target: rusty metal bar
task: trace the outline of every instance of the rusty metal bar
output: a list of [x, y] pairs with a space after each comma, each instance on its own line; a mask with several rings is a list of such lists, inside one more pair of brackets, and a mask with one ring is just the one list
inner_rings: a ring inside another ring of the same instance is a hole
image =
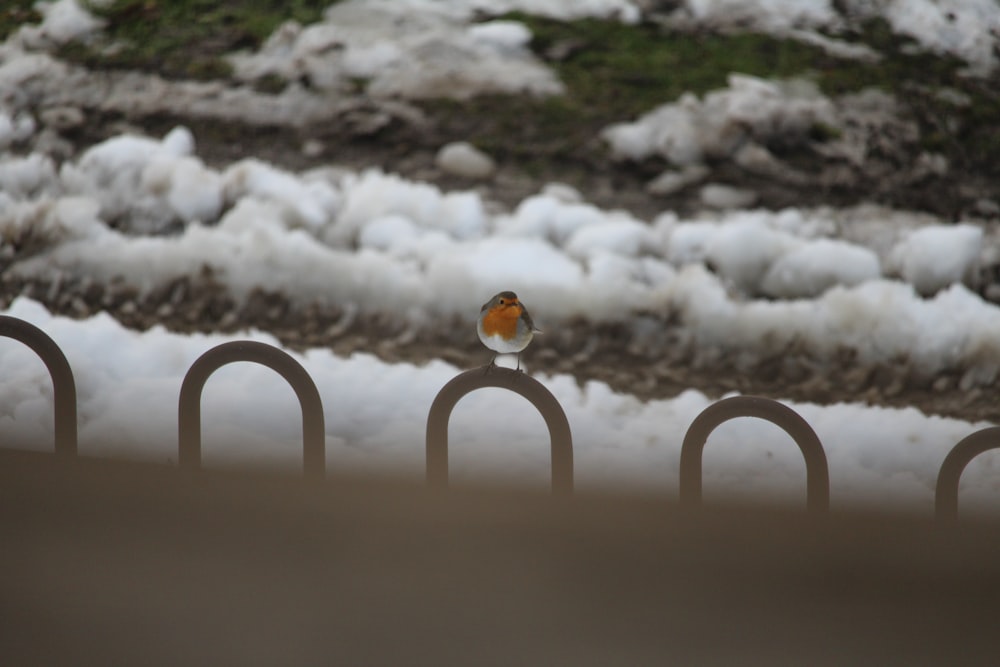
[[1000, 448], [1000, 427], [996, 426], [982, 429], [967, 436], [957, 443], [944, 459], [938, 475], [935, 494], [935, 511], [937, 519], [951, 521], [958, 518], [958, 498], [960, 478], [964, 470], [973, 458], [987, 451]]
[[721, 400], [710, 406], [697, 416], [689, 428], [683, 441], [680, 460], [679, 496], [681, 505], [694, 506], [700, 505], [702, 500], [702, 461], [704, 447], [711, 432], [722, 423], [738, 417], [754, 417], [772, 422], [787, 432], [800, 448], [805, 459], [807, 476], [807, 509], [812, 513], [826, 513], [829, 509], [830, 488], [828, 466], [824, 450], [814, 430], [797, 412], [776, 401], [766, 398], [747, 396], [738, 396]]
[[232, 362], [247, 361], [264, 365], [279, 373], [293, 388], [302, 408], [303, 438], [303, 468], [306, 476], [321, 478], [325, 476], [325, 423], [321, 398], [313, 380], [301, 365], [283, 350], [264, 343], [252, 341], [234, 341], [219, 345], [206, 352], [194, 362], [184, 378], [180, 392], [178, 413], [179, 433], [178, 463], [181, 468], [196, 469], [201, 467], [201, 397], [206, 380], [219, 368]]
[[495, 367], [486, 372], [484, 367], [467, 371], [455, 377], [442, 388], [435, 398], [428, 415], [426, 431], [426, 473], [428, 486], [439, 488], [448, 487], [449, 478], [448, 451], [448, 426], [453, 409], [459, 400], [470, 392], [487, 387], [495, 387], [515, 392], [530, 401], [542, 416], [549, 430], [551, 446], [551, 484], [553, 493], [561, 495], [572, 494], [574, 482], [572, 436], [567, 418], [561, 406], [555, 398], [541, 383], [524, 373], [501, 367]]
[[57, 455], [70, 457], [77, 456], [78, 443], [77, 400], [75, 381], [72, 370], [61, 348], [44, 332], [34, 325], [24, 320], [10, 316], [0, 315], [0, 335], [20, 341], [27, 346], [39, 356], [49, 371], [53, 384], [54, 424], [54, 450]]

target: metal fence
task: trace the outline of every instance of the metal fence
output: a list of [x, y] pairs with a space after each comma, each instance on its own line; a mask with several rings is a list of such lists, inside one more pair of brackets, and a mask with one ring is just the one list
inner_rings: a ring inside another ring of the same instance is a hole
[[[183, 469], [201, 468], [201, 394], [207, 379], [222, 366], [239, 361], [257, 362], [276, 371], [291, 385], [301, 405], [303, 430], [303, 473], [310, 478], [325, 477], [324, 415], [321, 397], [310, 375], [295, 359], [277, 347], [254, 341], [233, 341], [209, 349], [191, 365], [182, 382], [178, 404], [178, 464]], [[436, 396], [429, 411], [426, 428], [426, 481], [431, 488], [448, 487], [448, 427], [452, 411], [461, 398], [477, 389], [492, 387], [513, 391], [527, 399], [541, 414], [549, 431], [551, 446], [551, 486], [554, 494], [572, 495], [574, 482], [572, 433], [565, 412], [552, 394], [540, 383], [524, 373], [497, 366], [486, 373], [484, 367], [463, 372], [447, 383]], [[691, 424], [682, 443], [679, 474], [679, 499], [682, 506], [693, 507], [702, 503], [702, 454], [710, 434], [722, 423], [742, 416], [766, 420], [783, 429], [798, 445], [806, 462], [808, 512], [819, 515], [828, 513], [830, 501], [829, 471], [824, 448], [812, 427], [796, 411], [773, 399], [740, 395], [718, 401], [701, 412]], [[0, 315], [0, 336], [16, 339], [31, 348], [46, 365], [53, 383], [55, 455], [62, 457], [77, 457], [77, 402], [74, 376], [63, 351], [44, 331], [22, 319]], [[959, 485], [962, 473], [973, 458], [986, 451], [1000, 448], [1000, 426], [981, 429], [960, 440], [942, 462], [935, 489], [935, 510], [938, 520], [951, 521], [957, 518]]]

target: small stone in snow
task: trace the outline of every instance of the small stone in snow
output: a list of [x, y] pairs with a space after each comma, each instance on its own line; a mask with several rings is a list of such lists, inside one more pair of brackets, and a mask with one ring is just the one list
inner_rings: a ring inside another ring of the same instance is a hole
[[577, 189], [570, 185], [559, 182], [551, 182], [544, 185], [541, 190], [542, 194], [550, 196], [560, 201], [560, 202], [569, 204], [574, 203], [579, 203], [583, 201], [583, 196]]
[[314, 139], [309, 139], [302, 144], [301, 151], [305, 157], [314, 158], [321, 156], [325, 150], [325, 145], [321, 141]]
[[62, 130], [75, 129], [83, 125], [85, 121], [85, 117], [82, 110], [73, 106], [57, 106], [44, 109], [40, 112], [39, 117], [43, 125], [58, 130]]
[[719, 209], [731, 209], [750, 207], [758, 200], [756, 192], [722, 184], [711, 183], [704, 186], [699, 193], [702, 204], [708, 207]]
[[464, 178], [481, 180], [489, 178], [494, 174], [496, 167], [492, 158], [467, 142], [453, 142], [442, 147], [436, 155], [435, 162], [438, 168], [447, 173]]
[[679, 171], [671, 170], [665, 171], [659, 176], [647, 184], [646, 189], [649, 194], [656, 196], [671, 196], [696, 183], [707, 177], [710, 172], [709, 168], [703, 165], [691, 165]]

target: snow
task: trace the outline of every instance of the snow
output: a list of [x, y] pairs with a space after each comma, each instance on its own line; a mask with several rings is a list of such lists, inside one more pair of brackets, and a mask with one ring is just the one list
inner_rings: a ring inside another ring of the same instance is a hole
[[33, 134], [35, 130], [35, 123], [33, 119], [29, 114], [22, 112], [12, 113], [0, 107], [0, 150], [6, 149], [15, 143], [20, 142], [25, 140]]
[[707, 160], [729, 157], [749, 140], [764, 144], [771, 138], [801, 135], [819, 123], [833, 127], [839, 126], [833, 104], [812, 85], [803, 81], [769, 81], [743, 74], [731, 74], [728, 78], [728, 87], [708, 93], [701, 99], [690, 93], [684, 94], [678, 101], [661, 105], [634, 122], [618, 123], [605, 129], [601, 136], [608, 142], [614, 156], [620, 159], [642, 160], [655, 155], [662, 156], [675, 166], [686, 167], [700, 164]]
[[739, 212], [723, 223], [705, 221], [683, 222], [674, 226], [669, 234], [667, 256], [673, 264], [707, 263], [729, 286], [745, 295], [759, 294], [777, 298], [792, 299], [819, 296], [833, 286], [852, 286], [880, 278], [880, 260], [874, 250], [837, 239], [801, 237], [784, 229], [803, 231], [795, 214], [780, 216], [755, 215]]
[[880, 276], [879, 258], [872, 250], [834, 239], [820, 239], [802, 244], [779, 257], [772, 263], [761, 281], [760, 288], [763, 294], [781, 298], [804, 298], [819, 295], [837, 285], [852, 286], [875, 280]]
[[759, 283], [768, 269], [792, 245], [792, 238], [788, 235], [776, 230], [757, 220], [750, 219], [720, 226], [708, 243], [706, 249], [706, 260], [722, 278], [744, 293], [753, 294], [757, 292]]
[[569, 256], [579, 259], [590, 257], [597, 253], [609, 253], [627, 257], [637, 257], [645, 247], [651, 249], [656, 243], [655, 235], [647, 226], [635, 220], [624, 217], [618, 220], [612, 219], [580, 227], [569, 236], [565, 245], [566, 252]]
[[54, 186], [57, 182], [57, 178], [54, 163], [49, 157], [36, 153], [23, 157], [15, 157], [0, 163], [0, 189], [6, 196], [16, 199], [23, 200], [31, 197], [37, 192]]
[[760, 29], [775, 32], [801, 27], [813, 27], [838, 25], [838, 16], [830, 1], [824, 0], [757, 0], [750, 2], [739, 0], [685, 0], [684, 5], [694, 18], [700, 22], [715, 26], [728, 25], [752, 25]]
[[435, 158], [436, 165], [444, 172], [461, 177], [473, 179], [486, 179], [493, 175], [496, 165], [490, 156], [476, 148], [467, 142], [452, 142], [442, 147], [438, 152]]
[[1000, 326], [1000, 312], [993, 306], [984, 307], [982, 300], [963, 286], [954, 285], [929, 299], [920, 298], [910, 285], [883, 280], [871, 281], [852, 287], [833, 287], [814, 300], [744, 302], [734, 300], [719, 281], [700, 265], [692, 265], [680, 271], [670, 286], [672, 300], [681, 318], [702, 346], [716, 345], [730, 349], [753, 349], [759, 354], [779, 354], [793, 345], [802, 345], [822, 357], [831, 357], [838, 348], [856, 351], [860, 361], [865, 363], [907, 359], [917, 373], [932, 376], [960, 360], [973, 364], [998, 358], [1000, 347], [993, 332]]
[[[693, 340], [711, 341], [756, 355], [772, 353], [789, 331], [803, 348], [821, 356], [846, 345], [875, 361], [904, 353], [929, 374], [954, 366], [984, 364], [1000, 311], [962, 285], [982, 256], [996, 256], [997, 238], [984, 236], [977, 225], [946, 225], [930, 216], [911, 216], [871, 206], [845, 210], [727, 211], [680, 219], [669, 213], [647, 222], [624, 211], [606, 211], [580, 200], [579, 193], [558, 184], [524, 200], [511, 211], [498, 210], [474, 191], [443, 192], [438, 187], [374, 170], [359, 172], [332, 167], [294, 174], [250, 157], [218, 171], [200, 162], [191, 133], [179, 127], [161, 140], [123, 135], [99, 143], [57, 171], [46, 158], [0, 157], [0, 181], [11, 184], [0, 200], [0, 251], [12, 257], [8, 275], [47, 280], [59, 275], [105, 285], [121, 282], [146, 290], [209, 271], [216, 282], [238, 299], [258, 289], [285, 294], [293, 303], [337, 304], [423, 328], [439, 317], [473, 318], [469, 306], [504, 288], [524, 293], [541, 323], [573, 319], [629, 322], [636, 312], [677, 313], [679, 329]], [[952, 319], [940, 306], [948, 298], [966, 300], [967, 322], [959, 331], [930, 327], [932, 334], [913, 339], [911, 320]], [[895, 311], [898, 317], [878, 324], [876, 339], [855, 334], [854, 313]], [[29, 237], [35, 252], [13, 256], [14, 249]]]
[[1000, 5], [993, 0], [892, 0], [881, 10], [895, 32], [913, 37], [923, 46], [935, 52], [955, 55], [968, 61], [972, 70], [982, 74], [996, 67], [998, 60], [997, 46], [1000, 41]]
[[428, 0], [348, 0], [329, 7], [321, 22], [304, 27], [290, 21], [277, 30], [256, 53], [234, 54], [230, 59], [239, 78], [250, 81], [272, 74], [290, 81], [307, 79], [314, 87], [326, 91], [347, 91], [360, 79], [366, 80], [365, 90], [373, 96], [420, 98], [449, 97], [463, 98], [486, 93], [511, 93], [554, 94], [562, 92], [562, 85], [548, 68], [536, 60], [527, 47], [531, 34], [524, 25], [514, 21], [495, 21], [473, 24], [474, 8], [471, 3], [441, 3]]
[[51, 2], [39, 2], [34, 6], [43, 15], [43, 21], [37, 26], [21, 27], [22, 37], [31, 41], [42, 39], [61, 44], [82, 39], [101, 29], [105, 22], [95, 17], [82, 6], [78, 0], [56, 0]]
[[[276, 345], [274, 338], [254, 331], [232, 336], [174, 334], [157, 327], [144, 332], [129, 331], [104, 314], [81, 321], [53, 316], [37, 303], [21, 297], [4, 313], [25, 319], [45, 330], [63, 349], [75, 374], [78, 391], [80, 455], [121, 457], [160, 462], [176, 462], [177, 398], [184, 373], [201, 353], [227, 340], [248, 338]], [[423, 475], [424, 429], [428, 409], [440, 387], [462, 370], [437, 360], [424, 366], [388, 364], [360, 352], [343, 359], [323, 348], [291, 353], [314, 379], [324, 403], [328, 470]], [[934, 484], [941, 461], [956, 441], [985, 425], [927, 416], [913, 409], [873, 408], [855, 404], [825, 406], [789, 403], [816, 429], [829, 458], [833, 507], [871, 504], [927, 513], [932, 510]], [[571, 377], [536, 376], [560, 401], [572, 426], [577, 486], [585, 490], [625, 484], [670, 496], [676, 494], [680, 444], [690, 422], [712, 402], [697, 391], [687, 391], [674, 398], [644, 402], [594, 381], [579, 387]], [[274, 372], [254, 364], [232, 364], [210, 377], [202, 398], [204, 465], [260, 464], [294, 469], [301, 465], [301, 414], [290, 388]], [[521, 398], [500, 390], [480, 390], [462, 399], [453, 416], [450, 430], [452, 475], [457, 480], [505, 479], [509, 482], [542, 486], [549, 482], [549, 445], [543, 421]], [[779, 428], [762, 421], [744, 419], [723, 424], [712, 434], [704, 455], [705, 492], [707, 498], [773, 496], [799, 501], [804, 497], [804, 466], [797, 448]], [[7, 379], [0, 388], [0, 427], [6, 446], [49, 450], [52, 439], [52, 390], [44, 365], [19, 343], [0, 341], [0, 373]], [[971, 464], [962, 481], [962, 507], [984, 507], [1000, 488], [995, 456], [986, 453]]]
[[983, 231], [980, 227], [968, 224], [953, 225], [931, 225], [912, 231], [892, 249], [888, 261], [891, 273], [897, 274], [904, 280], [914, 285], [915, 289], [922, 294], [932, 294], [969, 276], [978, 264]]
[[714, 183], [710, 183], [703, 186], [699, 191], [699, 199], [704, 207], [720, 209], [750, 208], [757, 200], [757, 193], [749, 189]]
[[646, 189], [650, 194], [661, 196], [669, 196], [677, 193], [688, 187], [705, 179], [711, 172], [709, 168], [703, 165], [691, 165], [679, 171], [668, 169], [647, 184]]
[[[882, 2], [867, 0], [849, 0], [839, 3], [828, 0], [685, 0], [675, 14], [675, 18], [694, 25], [720, 30], [758, 30], [781, 36], [828, 44], [842, 53], [846, 53], [843, 42], [832, 42], [825, 35], [842, 31], [847, 23], [857, 23], [874, 18], [884, 18], [896, 33], [911, 37], [924, 49], [943, 54], [950, 54], [966, 60], [974, 71], [985, 73], [998, 65], [996, 47], [1000, 38], [1000, 6], [993, 0], [889, 0]], [[844, 8], [846, 16], [838, 14], [837, 5]]]

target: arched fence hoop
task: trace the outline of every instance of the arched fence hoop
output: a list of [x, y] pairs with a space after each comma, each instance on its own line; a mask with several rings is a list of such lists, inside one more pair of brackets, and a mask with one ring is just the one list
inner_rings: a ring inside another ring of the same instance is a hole
[[40, 357], [49, 372], [53, 385], [54, 423], [54, 450], [57, 455], [71, 457], [76, 456], [78, 447], [77, 397], [74, 377], [70, 366], [63, 352], [50, 336], [34, 325], [24, 320], [12, 316], [0, 315], [0, 336], [11, 338], [19, 341], [28, 347]]
[[958, 442], [950, 451], [943, 462], [938, 475], [935, 494], [935, 511], [937, 519], [949, 521], [957, 520], [959, 486], [961, 475], [972, 459], [987, 451], [1000, 448], [1000, 426], [983, 428], [967, 436]]
[[310, 375], [296, 360], [279, 348], [257, 341], [234, 341], [221, 344], [207, 351], [193, 363], [184, 378], [180, 392], [178, 412], [179, 466], [185, 469], [198, 469], [201, 465], [201, 399], [204, 386], [209, 377], [222, 366], [239, 361], [254, 362], [268, 367], [280, 374], [292, 387], [301, 405], [303, 428], [303, 468], [306, 476], [320, 478], [325, 477], [325, 426], [322, 402], [317, 388]]
[[447, 383], [436, 396], [429, 411], [426, 428], [426, 473], [428, 485], [435, 488], [446, 488], [449, 482], [448, 427], [452, 411], [459, 400], [472, 391], [488, 387], [502, 388], [517, 393], [532, 403], [542, 416], [549, 430], [551, 446], [551, 486], [553, 494], [564, 495], [572, 494], [574, 481], [572, 435], [566, 415], [558, 401], [541, 383], [522, 372], [496, 366], [488, 371], [481, 367], [460, 374]]
[[828, 513], [829, 507], [830, 487], [828, 465], [824, 450], [817, 435], [809, 424], [794, 410], [776, 401], [767, 398], [748, 396], [737, 396], [718, 401], [699, 414], [688, 429], [682, 444], [680, 460], [679, 499], [683, 506], [696, 506], [702, 503], [702, 468], [703, 450], [708, 438], [715, 428], [725, 422], [738, 417], [753, 417], [770, 421], [784, 430], [798, 445], [805, 459], [807, 476], [807, 510], [812, 513]]

